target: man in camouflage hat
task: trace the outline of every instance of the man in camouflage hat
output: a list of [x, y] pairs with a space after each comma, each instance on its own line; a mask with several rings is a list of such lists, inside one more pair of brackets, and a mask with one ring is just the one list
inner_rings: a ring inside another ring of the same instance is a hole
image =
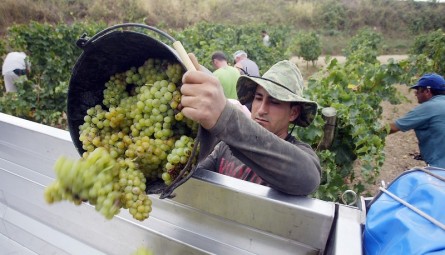
[[301, 109], [298, 117], [292, 122], [303, 127], [307, 127], [313, 120], [317, 112], [317, 104], [314, 102], [303, 98], [304, 84], [303, 79], [299, 70], [292, 62], [287, 60], [285, 61], [280, 61], [269, 69], [262, 77], [246, 76], [240, 77], [237, 83], [237, 91], [241, 104], [251, 104], [255, 97], [257, 85], [260, 85], [267, 93], [271, 97], [279, 101], [287, 102], [291, 102], [292, 105], [298, 105]]
[[[189, 71], [183, 76], [182, 95], [182, 112], [189, 118], [199, 122], [208, 133], [220, 141], [209, 155], [200, 162], [198, 167], [248, 181], [268, 186], [272, 188], [291, 195], [307, 195], [316, 190], [320, 182], [321, 174], [321, 169], [318, 157], [310, 146], [297, 140], [288, 132], [289, 124], [305, 127], [309, 125], [315, 117], [318, 104], [303, 97], [303, 80], [297, 67], [289, 61], [281, 61], [274, 65], [261, 77], [241, 76], [237, 83], [237, 91], [240, 102], [251, 106], [251, 118], [248, 117], [233, 104], [228, 102], [224, 97], [221, 86], [216, 78], [198, 71]], [[199, 67], [196, 58], [191, 54], [191, 58], [195, 65]]]

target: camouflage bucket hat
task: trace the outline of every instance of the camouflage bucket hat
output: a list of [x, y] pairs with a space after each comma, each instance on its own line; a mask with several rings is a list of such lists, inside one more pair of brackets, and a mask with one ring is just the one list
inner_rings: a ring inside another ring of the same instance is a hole
[[270, 68], [262, 77], [258, 77], [243, 75], [238, 79], [237, 86], [237, 92], [239, 100], [242, 104], [252, 103], [257, 85], [259, 85], [267, 91], [271, 97], [275, 98], [281, 101], [290, 102], [299, 102], [302, 106], [301, 113], [299, 117], [295, 120], [295, 124], [299, 126], [306, 127], [312, 122], [316, 115], [318, 106], [316, 102], [303, 98], [304, 85], [302, 76], [295, 64], [287, 60], [285, 60], [277, 63]]

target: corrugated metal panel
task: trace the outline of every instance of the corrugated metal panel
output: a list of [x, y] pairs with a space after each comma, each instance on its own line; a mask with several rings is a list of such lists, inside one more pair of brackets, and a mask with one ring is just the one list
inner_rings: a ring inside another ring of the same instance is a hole
[[150, 195], [153, 202], [153, 210], [149, 218], [143, 222], [135, 221], [125, 209], [110, 221], [98, 213], [88, 203], [79, 206], [66, 202], [49, 205], [43, 200], [43, 189], [54, 180], [52, 165], [59, 156], [79, 157], [72, 143], [68, 132], [6, 115], [0, 113], [0, 250], [22, 249], [27, 251], [19, 254], [129, 254], [141, 246], [152, 249], [155, 254], [316, 254], [324, 251], [334, 218], [336, 204], [309, 198], [287, 196], [266, 187], [203, 170], [197, 172], [195, 176], [177, 189], [175, 198], [160, 200], [157, 195]]

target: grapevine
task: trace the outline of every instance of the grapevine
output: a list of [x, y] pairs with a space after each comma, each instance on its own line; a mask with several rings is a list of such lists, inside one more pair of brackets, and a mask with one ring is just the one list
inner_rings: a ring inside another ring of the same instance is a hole
[[[118, 213], [121, 208], [127, 209], [134, 218], [141, 221], [149, 217], [151, 210], [151, 202], [146, 192], [147, 184], [152, 181], [161, 180], [169, 186], [189, 161], [194, 147], [194, 138], [197, 134], [198, 124], [185, 117], [178, 109], [181, 97], [179, 86], [184, 70], [180, 64], [159, 59], [149, 58], [140, 68], [132, 67], [125, 72], [113, 74], [105, 85], [103, 102], [88, 109], [84, 118], [84, 122], [79, 128], [79, 136], [84, 152], [81, 158], [76, 161], [60, 157], [55, 166], [57, 180], [45, 190], [45, 197], [48, 203], [67, 200], [79, 205], [83, 200], [95, 205], [96, 209], [109, 219]], [[193, 157], [191, 163], [196, 163]]]

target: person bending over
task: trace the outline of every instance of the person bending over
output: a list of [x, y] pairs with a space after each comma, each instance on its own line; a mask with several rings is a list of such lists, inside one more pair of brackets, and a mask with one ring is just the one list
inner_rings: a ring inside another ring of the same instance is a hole
[[413, 129], [417, 138], [421, 157], [428, 165], [438, 167], [445, 168], [445, 79], [437, 73], [430, 73], [422, 76], [415, 85], [410, 88], [415, 90], [419, 105], [414, 108], [405, 115], [394, 122], [390, 124], [390, 134], [400, 131], [404, 132]]

